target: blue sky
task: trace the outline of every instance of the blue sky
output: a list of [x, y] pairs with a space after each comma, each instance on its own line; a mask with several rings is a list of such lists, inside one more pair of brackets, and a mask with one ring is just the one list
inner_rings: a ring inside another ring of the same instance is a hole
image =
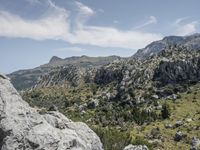
[[199, 22], [200, 20], [200, 1], [198, 0], [139, 0], [53, 0], [0, 0], [0, 72], [7, 73], [20, 69], [32, 68], [48, 62], [51, 57], [55, 55], [63, 58], [73, 56], [87, 55], [90, 56], [106, 56], [110, 55], [131, 56], [139, 49], [144, 47], [151, 42], [157, 40], [161, 39], [165, 36], [174, 35], [184, 36], [199, 32], [200, 28]]

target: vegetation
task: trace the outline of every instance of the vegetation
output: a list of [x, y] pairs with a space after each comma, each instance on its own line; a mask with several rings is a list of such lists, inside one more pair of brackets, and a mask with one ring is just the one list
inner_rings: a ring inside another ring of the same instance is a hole
[[[192, 90], [179, 95], [176, 100], [155, 100], [150, 104], [145, 104], [136, 106], [132, 106], [120, 101], [107, 101], [102, 98], [99, 103], [100, 104], [93, 109], [88, 109], [86, 105], [83, 110], [79, 109], [81, 105], [87, 104], [94, 94], [98, 94], [98, 91], [102, 88], [94, 84], [85, 84], [69, 90], [62, 87], [35, 89], [31, 91], [23, 93], [23, 98], [28, 101], [31, 105], [36, 106], [41, 109], [42, 108], [48, 110], [53, 104], [57, 106], [59, 110], [75, 121], [81, 121], [87, 123], [98, 135], [103, 143], [106, 150], [117, 150], [131, 143], [134, 144], [145, 144], [151, 149], [159, 148], [162, 149], [189, 149], [190, 145], [190, 141], [193, 136], [200, 138], [199, 126], [200, 122], [199, 120], [200, 114], [199, 108], [200, 104], [200, 89], [198, 84], [192, 87]], [[176, 143], [172, 138], [178, 130], [179, 130], [188, 136], [181, 141]], [[169, 128], [165, 128], [165, 124], [169, 124], [173, 125], [180, 120], [184, 121], [184, 126]], [[163, 109], [159, 110], [147, 111], [147, 107], [153, 106], [157, 107], [161, 105]], [[162, 143], [149, 142], [154, 140], [152, 139], [156, 139]], [[193, 121], [187, 122], [188, 117]], [[154, 129], [159, 128], [159, 132]], [[96, 93], [94, 91], [96, 88]]]
[[97, 128], [93, 128], [93, 129], [97, 134], [100, 138], [104, 146], [104, 149], [107, 150], [121, 150], [126, 146], [131, 143], [131, 138], [129, 132], [123, 132], [115, 128], [107, 128], [95, 127]]
[[166, 119], [170, 117], [170, 113], [169, 106], [167, 103], [164, 103], [162, 106], [161, 115], [163, 119]]

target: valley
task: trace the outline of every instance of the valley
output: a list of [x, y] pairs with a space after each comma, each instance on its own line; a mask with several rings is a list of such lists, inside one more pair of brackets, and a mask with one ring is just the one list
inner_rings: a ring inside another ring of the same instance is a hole
[[[104, 150], [120, 150], [129, 144], [138, 145], [145, 145], [150, 149], [161, 149], [165, 150], [178, 149], [198, 149], [200, 136], [200, 110], [199, 112], [200, 101], [199, 97], [200, 91], [200, 43], [200, 34], [183, 37], [167, 37], [160, 41], [153, 42], [144, 49], [139, 50], [134, 56], [127, 58], [122, 58], [114, 56], [103, 58], [91, 58], [86, 56], [62, 59], [53, 57], [48, 64], [39, 67], [31, 70], [16, 72], [8, 75], [16, 88], [21, 91], [22, 98], [42, 114], [47, 112], [53, 108], [61, 112], [74, 121], [79, 121], [84, 122], [92, 128], [100, 138], [104, 146]], [[26, 77], [26, 79], [20, 79], [20, 77]], [[38, 69], [43, 71], [38, 73]], [[27, 81], [32, 84], [27, 85]], [[160, 47], [161, 42], [164, 46]]]

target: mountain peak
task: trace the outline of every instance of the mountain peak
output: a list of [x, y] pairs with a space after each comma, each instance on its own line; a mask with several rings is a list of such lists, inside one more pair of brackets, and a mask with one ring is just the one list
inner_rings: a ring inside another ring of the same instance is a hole
[[161, 40], [157, 41], [155, 41], [151, 43], [144, 48], [143, 49], [139, 49], [133, 56], [134, 57], [141, 58], [145, 58], [154, 54], [156, 54], [172, 45], [179, 45], [191, 48], [192, 49], [200, 48], [200, 34], [198, 33], [196, 33], [191, 35], [185, 36], [169, 36], [165, 37]]
[[53, 63], [58, 61], [62, 61], [63, 59], [59, 57], [55, 56], [54, 56], [50, 59], [49, 63]]

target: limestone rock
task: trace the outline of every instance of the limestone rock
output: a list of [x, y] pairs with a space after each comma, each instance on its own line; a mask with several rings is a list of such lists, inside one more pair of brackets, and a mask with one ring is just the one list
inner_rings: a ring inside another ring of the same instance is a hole
[[149, 150], [147, 146], [145, 145], [133, 145], [131, 144], [127, 146], [123, 149], [126, 150]]
[[99, 100], [97, 99], [93, 99], [89, 101], [87, 105], [87, 106], [89, 109], [93, 109], [97, 107], [99, 104]]
[[184, 123], [184, 122], [180, 120], [181, 121], [175, 121], [177, 122], [173, 125], [176, 127], [182, 126]]
[[185, 135], [182, 135], [184, 134], [180, 131], [176, 132], [174, 139], [175, 141], [179, 141], [182, 140]]
[[196, 150], [200, 149], [200, 139], [199, 139], [195, 137], [193, 137], [191, 142], [191, 146], [190, 150]]
[[22, 99], [18, 93], [14, 88], [8, 79], [0, 76], [0, 150], [15, 150], [13, 149], [21, 150], [25, 149], [28, 150], [56, 150], [54, 149], [61, 150], [67, 149], [72, 150], [103, 150], [102, 145], [99, 138], [86, 124], [82, 123], [77, 123], [73, 122], [60, 113], [55, 111], [51, 111], [44, 115], [40, 115], [36, 110], [32, 108], [24, 101]]

